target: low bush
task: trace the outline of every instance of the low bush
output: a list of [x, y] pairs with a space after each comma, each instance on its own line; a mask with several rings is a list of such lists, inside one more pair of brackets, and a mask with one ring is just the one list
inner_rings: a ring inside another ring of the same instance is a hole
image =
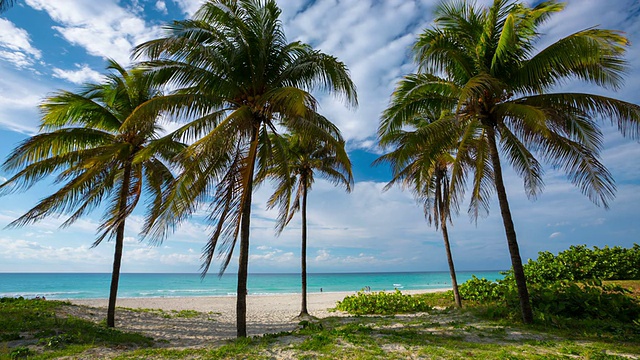
[[[552, 320], [560, 318], [607, 320], [628, 324], [640, 320], [640, 301], [629, 295], [630, 291], [617, 285], [604, 284], [599, 280], [593, 280], [577, 283], [564, 280], [554, 282], [530, 283], [528, 286], [532, 307], [537, 318], [541, 320]], [[513, 278], [507, 278], [494, 282], [474, 277], [460, 286], [461, 297], [465, 300], [472, 300], [487, 304], [495, 304], [504, 309], [502, 311], [494, 307], [490, 312], [498, 318], [511, 313], [515, 319], [520, 311], [518, 292]]]
[[[633, 248], [623, 248], [619, 246], [599, 248], [594, 246], [592, 250], [583, 245], [573, 246], [555, 255], [549, 252], [540, 252], [536, 260], [529, 260], [524, 266], [525, 275], [529, 283], [547, 283], [561, 280], [580, 281], [593, 279], [606, 280], [640, 280], [640, 245], [634, 244]], [[512, 270], [505, 273], [507, 278], [513, 276]]]
[[488, 280], [484, 278], [480, 279], [473, 275], [472, 278], [459, 286], [459, 293], [462, 299], [476, 301], [497, 301], [503, 297], [504, 287], [501, 283]]
[[432, 307], [422, 298], [418, 296], [404, 295], [398, 289], [392, 293], [383, 292], [373, 293], [358, 292], [356, 295], [346, 297], [337, 303], [336, 309], [356, 315], [388, 315], [406, 313], [424, 312], [432, 310]]

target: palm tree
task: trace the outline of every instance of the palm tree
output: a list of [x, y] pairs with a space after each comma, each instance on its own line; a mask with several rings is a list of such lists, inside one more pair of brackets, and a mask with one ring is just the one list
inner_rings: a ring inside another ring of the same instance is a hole
[[626, 67], [623, 56], [628, 42], [619, 32], [594, 28], [576, 32], [538, 51], [534, 46], [540, 37], [537, 28], [553, 14], [565, 6], [555, 1], [544, 1], [533, 8], [506, 0], [495, 0], [491, 7], [482, 9], [463, 1], [440, 4], [436, 11], [435, 26], [420, 35], [414, 47], [420, 73], [405, 77], [399, 84], [382, 118], [379, 130], [381, 136], [398, 130], [409, 120], [425, 112], [455, 109], [456, 121], [444, 118], [429, 124], [423, 132], [424, 142], [437, 149], [447, 149], [450, 143], [447, 136], [460, 140], [455, 153], [457, 160], [451, 170], [450, 193], [463, 193], [469, 161], [474, 161], [470, 215], [477, 216], [479, 211], [488, 209], [490, 196], [495, 188], [497, 194], [518, 291], [523, 321], [531, 324], [533, 316], [511, 213], [504, 184], [500, 155], [504, 156], [522, 178], [527, 195], [533, 199], [543, 188], [543, 168], [535, 153], [552, 165], [565, 171], [572, 182], [597, 205], [607, 206], [615, 191], [614, 180], [599, 159], [602, 142], [602, 133], [598, 126], [597, 119], [610, 119], [624, 136], [640, 137], [640, 106], [603, 96], [581, 93], [549, 93], [554, 87], [571, 79], [578, 79], [610, 89], [620, 88]]
[[0, 13], [1, 13], [7, 10], [11, 7], [12, 7], [15, 2], [15, 0], [0, 0]]
[[166, 164], [167, 160], [173, 158], [184, 146], [170, 139], [158, 139], [159, 126], [156, 121], [158, 114], [142, 111], [149, 100], [162, 94], [151, 84], [151, 79], [139, 70], [128, 71], [114, 61], [110, 61], [107, 69], [114, 71], [107, 76], [104, 83], [88, 84], [79, 92], [60, 91], [45, 100], [41, 106], [43, 112], [40, 133], [26, 140], [15, 149], [3, 165], [4, 169], [19, 172], [0, 186], [4, 193], [27, 189], [48, 175], [56, 174], [56, 183], [63, 185], [56, 192], [40, 201], [37, 205], [13, 222], [9, 226], [23, 226], [61, 213], [70, 215], [61, 227], [68, 226], [106, 201], [108, 205], [105, 210], [94, 247], [103, 241], [115, 238], [115, 250], [107, 316], [107, 325], [114, 328], [115, 308], [124, 240], [125, 222], [140, 200], [143, 189], [147, 190], [151, 204], [159, 204], [164, 201], [163, 194], [171, 184], [173, 176]]
[[238, 337], [246, 337], [246, 306], [250, 220], [254, 174], [272, 160], [270, 134], [280, 129], [315, 136], [330, 132], [333, 124], [315, 115], [317, 102], [310, 92], [315, 89], [332, 91], [354, 106], [357, 102], [355, 89], [345, 65], [334, 57], [312, 49], [309, 45], [298, 42], [288, 43], [279, 20], [280, 10], [274, 0], [217, 0], [205, 2], [191, 20], [177, 21], [168, 26], [166, 37], [150, 41], [137, 47], [133, 54], [151, 59], [145, 64], [158, 83], [169, 84], [178, 90], [167, 99], [158, 102], [157, 107], [194, 119], [175, 132], [174, 137], [194, 141], [184, 154], [185, 167], [166, 203], [158, 211], [156, 220], [145, 230], [157, 236], [164, 236], [182, 220], [196, 211], [202, 202], [211, 201], [210, 220], [216, 224], [203, 252], [202, 275], [206, 274], [216, 253], [223, 258], [220, 273], [224, 272], [231, 260], [236, 243], [240, 237], [236, 312]]
[[261, 173], [257, 175], [257, 183], [269, 178], [276, 181], [275, 191], [268, 202], [268, 208], [279, 207], [279, 216], [275, 230], [280, 234], [292, 219], [296, 212], [301, 211], [301, 230], [302, 234], [301, 257], [301, 271], [302, 293], [300, 318], [308, 317], [307, 298], [307, 198], [314, 182], [314, 176], [317, 172], [324, 178], [330, 181], [335, 185], [344, 185], [347, 192], [351, 191], [353, 184], [353, 178], [351, 170], [351, 163], [345, 150], [345, 144], [338, 129], [334, 127], [331, 137], [322, 140], [299, 134], [279, 136], [272, 136], [272, 143], [276, 144], [274, 153], [274, 157], [279, 160], [262, 169]]
[[[444, 242], [456, 306], [462, 307], [453, 259], [450, 246], [447, 222], [451, 220], [451, 210], [452, 206], [457, 210], [457, 198], [450, 193], [449, 183], [450, 179], [450, 168], [455, 161], [455, 156], [449, 151], [440, 149], [434, 149], [425, 144], [421, 129], [437, 119], [435, 115], [429, 114], [409, 120], [404, 128], [387, 134], [380, 138], [380, 145], [385, 148], [391, 146], [395, 149], [377, 159], [374, 164], [388, 163], [391, 167], [393, 174], [393, 179], [385, 186], [385, 191], [389, 189], [395, 184], [399, 183], [402, 187], [410, 189], [416, 199], [423, 204], [424, 212], [428, 222], [441, 230]], [[455, 138], [451, 137], [450, 151], [456, 146]]]

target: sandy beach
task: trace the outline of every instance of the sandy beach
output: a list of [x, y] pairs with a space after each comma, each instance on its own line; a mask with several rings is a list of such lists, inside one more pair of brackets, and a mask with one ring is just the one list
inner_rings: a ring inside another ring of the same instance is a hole
[[[117, 299], [116, 327], [123, 330], [139, 332], [161, 341], [172, 347], [192, 347], [234, 338], [236, 334], [236, 298], [231, 296], [219, 297], [131, 298]], [[248, 335], [252, 336], [293, 330], [299, 326], [300, 294], [288, 294], [286, 295], [251, 295], [247, 297], [247, 313]], [[330, 312], [329, 309], [335, 308], [336, 302], [355, 292], [327, 292], [308, 294], [308, 309], [311, 315], [320, 318], [345, 315], [339, 312]], [[69, 301], [81, 307], [69, 307], [68, 311], [73, 315], [98, 321], [106, 317], [107, 299], [84, 299]], [[200, 313], [194, 317], [165, 316], [181, 310], [194, 310]], [[432, 289], [402, 292], [408, 294], [442, 291], [449, 289]], [[127, 309], [161, 309], [164, 313], [132, 310]]]

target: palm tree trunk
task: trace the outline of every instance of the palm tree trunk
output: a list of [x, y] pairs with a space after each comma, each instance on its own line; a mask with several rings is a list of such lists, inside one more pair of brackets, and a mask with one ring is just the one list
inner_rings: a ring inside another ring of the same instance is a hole
[[524, 272], [515, 230], [508, 202], [506, 191], [504, 184], [499, 156], [497, 146], [495, 129], [491, 126], [487, 126], [486, 128], [494, 174], [494, 178], [506, 236], [519, 297], [520, 304], [523, 322], [527, 324], [533, 323], [533, 315], [526, 283], [526, 278]]
[[457, 307], [459, 308], [463, 307], [459, 293], [457, 279], [453, 260], [451, 252], [448, 231], [446, 223], [446, 218], [441, 224], [441, 228], [444, 242], [446, 251], [452, 284], [455, 302]]
[[253, 130], [252, 138], [247, 161], [246, 186], [244, 190], [245, 194], [242, 206], [242, 213], [240, 235], [239, 264], [238, 272], [237, 291], [236, 317], [237, 319], [237, 338], [243, 338], [247, 336], [246, 315], [247, 282], [248, 276], [249, 241], [250, 229], [250, 221], [252, 194], [253, 180], [254, 170], [257, 153], [259, 126], [255, 126]]
[[120, 222], [116, 230], [116, 240], [111, 282], [107, 316], [107, 327], [115, 327], [115, 311], [120, 272], [123, 249], [125, 224], [125, 214], [129, 189], [131, 173], [132, 168], [130, 164], [126, 164], [124, 170], [123, 178], [118, 207], [118, 221]]
[[307, 223], [306, 219], [307, 201], [307, 195], [308, 191], [307, 184], [307, 178], [303, 174], [302, 179], [303, 193], [301, 214], [302, 220], [302, 235], [301, 258], [301, 270], [302, 292], [302, 299], [300, 316], [308, 315], [307, 302], [307, 270], [306, 266], [307, 248]]

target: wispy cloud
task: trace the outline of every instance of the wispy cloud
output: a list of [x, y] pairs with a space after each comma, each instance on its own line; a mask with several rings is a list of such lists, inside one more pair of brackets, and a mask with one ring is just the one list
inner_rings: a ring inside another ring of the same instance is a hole
[[29, 35], [26, 30], [16, 27], [12, 22], [2, 18], [0, 18], [0, 59], [8, 62], [19, 68], [29, 67], [42, 57], [41, 51], [33, 46]]
[[54, 77], [66, 80], [75, 84], [83, 84], [89, 82], [99, 83], [105, 79], [102, 74], [92, 69], [86, 64], [76, 64], [76, 70], [65, 70], [57, 68], [53, 68], [53, 75]]

